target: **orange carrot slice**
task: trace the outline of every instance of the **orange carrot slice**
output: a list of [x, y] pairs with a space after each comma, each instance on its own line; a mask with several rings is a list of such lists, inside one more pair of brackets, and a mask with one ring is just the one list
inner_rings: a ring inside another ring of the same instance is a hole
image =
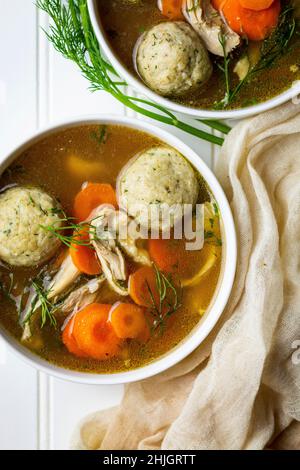
[[66, 327], [63, 332], [62, 339], [62, 340], [64, 344], [67, 348], [70, 353], [78, 357], [87, 357], [87, 353], [86, 355], [78, 346], [73, 334], [74, 323], [75, 317], [73, 317], [68, 323]]
[[213, 0], [213, 5], [222, 12], [232, 30], [241, 35], [246, 36], [249, 40], [258, 41], [262, 40], [269, 36], [272, 31], [277, 25], [281, 8], [280, 0], [274, 0], [269, 8], [257, 11], [242, 7], [240, 0]]
[[116, 335], [111, 324], [108, 320], [108, 316], [111, 309], [111, 305], [97, 304], [96, 303], [90, 305], [78, 313], [75, 318], [73, 334], [79, 348], [90, 357], [99, 360], [106, 360], [117, 355], [119, 352], [121, 341]]
[[183, 0], [162, 0], [162, 14], [171, 20], [179, 20], [185, 18], [183, 17], [182, 8]]
[[[101, 265], [98, 259], [94, 250], [91, 246], [83, 245], [73, 242], [70, 249], [70, 254], [73, 262], [76, 267], [81, 272], [88, 275], [99, 275], [102, 271]], [[84, 243], [88, 242], [89, 238], [88, 228], [84, 228], [73, 237], [78, 241]]]
[[97, 207], [102, 204], [110, 204], [117, 208], [117, 202], [115, 190], [113, 188], [110, 184], [90, 183], [80, 191], [75, 198], [74, 205], [74, 214], [77, 219], [81, 222], [86, 220], [90, 215], [93, 210]]
[[117, 302], [112, 308], [109, 315], [110, 320], [115, 333], [118, 338], [125, 339], [138, 339], [145, 340], [149, 338], [150, 334], [148, 326], [146, 321], [145, 314], [143, 308], [137, 306], [133, 304]]
[[153, 268], [144, 266], [129, 276], [129, 293], [132, 299], [137, 305], [145, 307], [152, 308], [154, 300], [156, 306], [159, 306], [159, 293], [157, 287], [155, 270]]
[[173, 239], [167, 240], [157, 239], [150, 239], [148, 243], [149, 254], [151, 258], [161, 271], [168, 273], [182, 273], [186, 270], [187, 266], [191, 257], [191, 253], [186, 250], [186, 240], [177, 240]]
[[270, 7], [274, 1], [275, 0], [239, 0], [239, 2], [243, 8], [247, 8], [249, 9], [258, 11], [266, 9]]

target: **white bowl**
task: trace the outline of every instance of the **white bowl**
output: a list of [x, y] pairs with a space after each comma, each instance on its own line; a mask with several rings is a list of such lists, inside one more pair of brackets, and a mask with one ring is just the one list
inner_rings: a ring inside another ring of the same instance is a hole
[[125, 79], [125, 81], [140, 93], [148, 98], [152, 101], [172, 111], [203, 119], [240, 119], [252, 116], [274, 108], [296, 97], [300, 92], [300, 82], [296, 81], [291, 88], [269, 100], [259, 104], [241, 109], [224, 111], [207, 110], [185, 106], [176, 103], [157, 94], [150, 89], [140, 80], [136, 76], [129, 72], [116, 56], [109, 43], [102, 25], [97, 5], [97, 0], [88, 0], [88, 5], [91, 21], [96, 35], [102, 50], [119, 75]]
[[227, 303], [232, 287], [235, 275], [237, 251], [235, 229], [233, 219], [229, 205], [222, 189], [216, 178], [199, 156], [179, 139], [163, 130], [143, 121], [122, 117], [101, 115], [101, 117], [90, 116], [86, 117], [81, 117], [46, 128], [30, 137], [0, 163], [0, 174], [22, 153], [35, 143], [49, 135], [68, 128], [88, 124], [103, 124], [122, 125], [149, 133], [180, 151], [204, 177], [211, 189], [219, 206], [222, 220], [224, 245], [221, 275], [215, 295], [210, 307], [200, 322], [186, 338], [176, 347], [162, 357], [143, 367], [131, 371], [111, 374], [93, 374], [73, 371], [61, 368], [42, 359], [20, 344], [0, 326], [0, 334], [15, 352], [28, 363], [40, 370], [59, 378], [87, 384], [117, 384], [131, 382], [147, 378], [165, 370], [177, 363], [190, 354], [206, 338], [218, 321]]

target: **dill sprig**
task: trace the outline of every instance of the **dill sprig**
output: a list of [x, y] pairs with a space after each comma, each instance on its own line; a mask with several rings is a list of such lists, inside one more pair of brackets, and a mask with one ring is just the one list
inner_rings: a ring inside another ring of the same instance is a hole
[[276, 29], [274, 31], [267, 39], [263, 41], [261, 52], [261, 57], [258, 63], [254, 68], [255, 73], [259, 72], [273, 65], [276, 60], [283, 55], [287, 48], [296, 30], [296, 22], [293, 13], [295, 8], [288, 3], [283, 9], [280, 15], [279, 22]]
[[151, 301], [152, 306], [151, 311], [154, 317], [154, 321], [152, 327], [153, 332], [159, 328], [162, 334], [166, 325], [165, 323], [168, 318], [178, 310], [181, 306], [180, 298], [177, 289], [173, 283], [172, 280], [167, 277], [159, 270], [155, 264], [154, 265], [156, 281], [156, 287], [158, 295], [158, 303], [150, 286], [147, 281], [147, 286], [149, 293]]
[[[155, 120], [175, 127], [187, 133], [209, 142], [219, 145], [223, 145], [223, 139], [184, 122], [178, 119], [176, 115], [158, 104], [144, 99], [124, 94], [122, 88], [128, 85], [118, 75], [114, 69], [104, 58], [91, 24], [86, 0], [69, 0], [65, 2], [61, 0], [37, 0], [37, 7], [48, 14], [52, 22], [49, 32], [45, 32], [49, 41], [53, 44], [54, 48], [66, 58], [76, 63], [83, 75], [90, 83], [90, 90], [95, 91], [106, 91], [127, 107], [138, 113]], [[219, 130], [221, 126], [228, 133], [230, 128], [224, 124], [205, 119], [202, 123], [215, 129]]]
[[296, 22], [294, 16], [294, 7], [288, 2], [283, 8], [279, 18], [279, 22], [271, 35], [263, 41], [261, 48], [261, 55], [257, 64], [251, 68], [249, 70], [244, 78], [233, 88], [230, 87], [229, 66], [231, 59], [225, 50], [226, 44], [224, 36], [220, 38], [224, 53], [224, 66], [219, 65], [219, 67], [223, 72], [226, 86], [226, 90], [224, 98], [215, 104], [214, 109], [223, 109], [232, 103], [245, 84], [249, 83], [254, 76], [260, 72], [274, 65], [277, 60], [285, 54], [296, 31]]
[[219, 41], [222, 47], [224, 58], [223, 64], [222, 65], [218, 63], [217, 65], [219, 69], [223, 72], [224, 76], [225, 84], [225, 93], [224, 98], [214, 107], [217, 109], [226, 108], [230, 102], [231, 101], [231, 97], [232, 91], [231, 93], [230, 76], [229, 67], [231, 59], [230, 55], [227, 53], [226, 48], [226, 38], [222, 31], [219, 35]]
[[23, 327], [30, 322], [31, 318], [36, 311], [40, 310], [41, 314], [41, 327], [43, 328], [48, 321], [55, 329], [57, 325], [57, 321], [53, 313], [58, 309], [56, 305], [50, 302], [48, 298], [50, 291], [45, 289], [42, 279], [38, 278], [32, 281], [31, 287], [36, 292], [31, 302], [30, 309], [23, 322]]
[[[76, 246], [91, 246], [93, 241], [99, 240], [97, 233], [97, 227], [92, 222], [102, 217], [101, 215], [97, 217], [88, 222], [75, 223], [74, 218], [65, 216], [61, 221], [64, 223], [62, 226], [50, 225], [46, 226], [42, 225], [39, 226], [45, 231], [48, 232], [59, 240], [65, 245], [69, 248]], [[84, 231], [89, 235], [85, 238], [81, 235]]]

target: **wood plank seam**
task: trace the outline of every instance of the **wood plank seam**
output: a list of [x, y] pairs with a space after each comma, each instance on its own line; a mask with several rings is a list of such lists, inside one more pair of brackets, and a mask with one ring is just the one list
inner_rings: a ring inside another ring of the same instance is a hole
[[[49, 66], [49, 45], [42, 28], [47, 30], [49, 25], [47, 16], [37, 9], [36, 10], [36, 98], [36, 127], [38, 129], [49, 123], [49, 75], [50, 71]], [[51, 423], [52, 403], [50, 389], [52, 379], [42, 372], [38, 372], [37, 377], [37, 418], [38, 422], [37, 427], [37, 448], [40, 450], [49, 450], [51, 447]]]

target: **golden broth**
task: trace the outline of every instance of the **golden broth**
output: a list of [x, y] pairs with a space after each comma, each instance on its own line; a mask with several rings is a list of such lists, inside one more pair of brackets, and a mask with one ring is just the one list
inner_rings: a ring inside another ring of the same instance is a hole
[[[11, 185], [28, 185], [41, 187], [60, 201], [67, 214], [71, 215], [74, 198], [85, 181], [110, 183], [115, 186], [118, 174], [127, 161], [137, 153], [160, 143], [158, 139], [142, 132], [119, 126], [105, 126], [105, 138], [100, 138], [104, 126], [88, 125], [66, 130], [50, 136], [37, 143], [27, 150], [5, 171], [0, 180], [0, 191]], [[183, 289], [182, 306], [170, 317], [162, 334], [155, 333], [145, 345], [132, 340], [124, 343], [121, 356], [105, 361], [77, 358], [68, 352], [61, 340], [61, 327], [65, 318], [61, 313], [57, 314], [58, 325], [56, 329], [49, 324], [41, 329], [41, 320], [38, 311], [34, 316], [32, 328], [34, 336], [25, 344], [29, 349], [43, 358], [64, 368], [97, 373], [108, 373], [128, 370], [145, 365], [173, 348], [187, 336], [199, 321], [203, 313], [209, 305], [216, 289], [220, 272], [222, 247], [220, 243], [214, 247], [217, 262], [204, 280], [196, 286]], [[0, 278], [3, 288], [0, 292], [1, 305], [0, 314], [0, 324], [12, 335], [20, 341], [23, 329], [19, 326], [17, 308], [5, 294], [8, 290], [16, 300], [39, 272], [41, 268], [19, 269], [0, 264]], [[205, 252], [212, 241], [208, 239], [203, 250], [188, 253], [185, 276], [189, 277], [195, 275], [195, 266], [201, 266], [205, 261]], [[122, 299], [106, 285], [100, 291], [98, 302], [111, 304]], [[218, 217], [214, 227], [216, 237], [221, 237]], [[208, 188], [202, 188], [202, 198], [206, 197]], [[130, 270], [136, 267], [131, 263]], [[145, 248], [148, 243], [144, 241]]]
[[[144, 0], [139, 4], [127, 3], [122, 0], [97, 0], [102, 23], [108, 39], [116, 55], [131, 73], [136, 74], [133, 58], [133, 53], [136, 42], [143, 32], [162, 21], [169, 21], [160, 12], [157, 6], [157, 0]], [[273, 66], [265, 69], [255, 76], [249, 83], [244, 86], [228, 109], [236, 109], [256, 104], [270, 99], [291, 87], [294, 81], [300, 78], [299, 56], [300, 52], [300, 39], [298, 34], [283, 56], [279, 58]], [[212, 109], [216, 103], [223, 99], [226, 92], [223, 74], [214, 63], [214, 71], [208, 83], [197, 91], [180, 98], [172, 98], [172, 100], [186, 106], [204, 109]], [[229, 78], [235, 86], [238, 82], [237, 76], [231, 69]], [[211, 56], [215, 63], [215, 56]]]

